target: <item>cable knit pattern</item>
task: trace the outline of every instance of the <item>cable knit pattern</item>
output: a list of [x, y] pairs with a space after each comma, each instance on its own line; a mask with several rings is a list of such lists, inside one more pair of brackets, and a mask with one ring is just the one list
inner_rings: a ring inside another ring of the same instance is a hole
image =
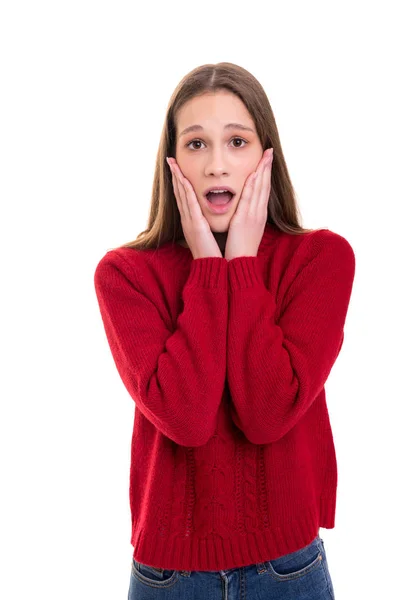
[[186, 570], [224, 570], [266, 561], [295, 551], [313, 541], [320, 527], [334, 528], [337, 482], [336, 455], [327, 406], [324, 386], [343, 344], [345, 323], [355, 272], [355, 254], [345, 238], [327, 229], [300, 235], [285, 234], [268, 223], [256, 256], [241, 256], [228, 261], [222, 257], [193, 258], [190, 249], [169, 241], [154, 250], [139, 251], [128, 248], [111, 249], [99, 260], [93, 280], [106, 336], [118, 372], [134, 405], [134, 425], [132, 434], [129, 497], [132, 520], [131, 541], [136, 561], [159, 568]]

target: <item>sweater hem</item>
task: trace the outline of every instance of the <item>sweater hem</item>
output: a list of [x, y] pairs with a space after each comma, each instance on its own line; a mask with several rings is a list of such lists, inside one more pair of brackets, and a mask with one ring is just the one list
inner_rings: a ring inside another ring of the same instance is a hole
[[242, 567], [271, 560], [296, 551], [309, 544], [318, 535], [320, 527], [329, 528], [334, 527], [334, 502], [332, 507], [322, 507], [322, 513], [318, 514], [310, 508], [305, 508], [298, 517], [279, 526], [266, 528], [253, 532], [238, 532], [228, 537], [223, 537], [216, 534], [205, 538], [194, 535], [183, 536], [173, 535], [160, 537], [156, 531], [139, 528], [132, 534], [131, 543], [134, 547], [133, 559], [144, 564], [158, 568], [175, 570], [218, 571]]

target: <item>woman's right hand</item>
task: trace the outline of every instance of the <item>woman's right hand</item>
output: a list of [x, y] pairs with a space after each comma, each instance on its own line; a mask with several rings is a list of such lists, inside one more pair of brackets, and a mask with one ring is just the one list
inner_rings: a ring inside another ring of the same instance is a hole
[[188, 179], [184, 177], [175, 159], [169, 156], [167, 160], [171, 170], [174, 193], [180, 213], [183, 232], [194, 259], [209, 257], [222, 257], [222, 253], [206, 219], [203, 215], [194, 190]]

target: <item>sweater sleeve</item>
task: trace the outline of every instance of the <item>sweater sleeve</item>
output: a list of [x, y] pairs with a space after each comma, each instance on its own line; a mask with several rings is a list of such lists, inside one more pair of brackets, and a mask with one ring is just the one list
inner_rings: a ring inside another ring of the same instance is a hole
[[229, 313], [228, 317], [227, 376], [232, 399], [231, 415], [234, 422], [252, 443], [263, 444], [274, 442], [284, 436], [302, 417], [322, 390], [343, 343], [345, 321], [355, 273], [355, 254], [345, 238], [329, 230], [315, 232], [295, 251], [301, 258], [283, 298], [279, 318], [276, 314], [276, 304], [273, 296], [264, 283], [258, 258], [251, 256], [236, 257], [228, 262]]
[[222, 398], [226, 377], [226, 336], [228, 311], [227, 260], [222, 257], [206, 257], [192, 260], [188, 277], [182, 292], [183, 308], [177, 319], [176, 329], [172, 331], [162, 318], [159, 311], [138, 284], [142, 282], [134, 271], [134, 267], [114, 250], [110, 250], [100, 261], [96, 268], [94, 277], [95, 289], [108, 342], [119, 374], [127, 390], [141, 412], [161, 433], [182, 446], [193, 447], [205, 444], [215, 431], [218, 408]]

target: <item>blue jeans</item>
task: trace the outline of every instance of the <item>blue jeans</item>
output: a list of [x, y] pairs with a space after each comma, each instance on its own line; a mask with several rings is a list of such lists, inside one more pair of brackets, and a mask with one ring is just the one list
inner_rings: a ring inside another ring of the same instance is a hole
[[264, 598], [270, 600], [297, 600], [302, 597], [311, 600], [335, 600], [334, 593], [328, 566], [323, 539], [318, 535], [310, 544], [294, 552], [269, 561], [223, 571], [185, 571], [162, 569], [147, 566], [132, 559], [132, 565], [128, 600], [152, 600], [156, 598], [174, 600], [246, 600], [252, 600]]

